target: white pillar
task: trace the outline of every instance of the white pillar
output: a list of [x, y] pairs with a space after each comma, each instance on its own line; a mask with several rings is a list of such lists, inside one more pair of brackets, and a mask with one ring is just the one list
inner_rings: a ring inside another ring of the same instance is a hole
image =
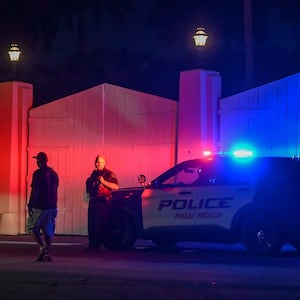
[[1, 151], [0, 162], [2, 170], [0, 174], [0, 234], [12, 234], [23, 233], [25, 229], [26, 182], [27, 168], [27, 152], [28, 130], [28, 112], [32, 105], [33, 101], [33, 89], [31, 84], [20, 82], [6, 82], [0, 84], [0, 117], [1, 139]]
[[219, 134], [219, 128], [218, 107], [221, 94], [221, 78], [219, 72], [206, 70], [198, 70], [181, 71], [180, 78], [179, 113], [178, 122], [177, 162], [189, 159], [199, 158], [205, 149], [214, 151], [218, 150]]

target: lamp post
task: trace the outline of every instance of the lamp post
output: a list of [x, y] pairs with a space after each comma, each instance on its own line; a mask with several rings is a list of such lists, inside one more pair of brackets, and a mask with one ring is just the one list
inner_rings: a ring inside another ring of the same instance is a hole
[[9, 58], [13, 65], [13, 79], [16, 79], [17, 77], [17, 65], [19, 61], [21, 52], [18, 46], [18, 44], [11, 44], [11, 46], [8, 52]]
[[199, 27], [196, 32], [193, 36], [194, 42], [196, 47], [203, 47], [207, 44], [206, 43], [208, 36], [205, 31], [205, 28]]

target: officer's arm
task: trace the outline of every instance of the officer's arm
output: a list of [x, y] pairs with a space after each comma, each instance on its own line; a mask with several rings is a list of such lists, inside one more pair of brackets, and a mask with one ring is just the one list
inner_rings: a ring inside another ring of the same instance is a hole
[[119, 185], [115, 183], [105, 180], [101, 175], [100, 177], [100, 182], [107, 187], [112, 190], [116, 190], [119, 189]]

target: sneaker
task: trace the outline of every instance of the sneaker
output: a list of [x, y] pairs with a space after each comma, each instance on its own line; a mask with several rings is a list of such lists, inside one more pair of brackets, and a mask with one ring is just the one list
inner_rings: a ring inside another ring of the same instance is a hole
[[51, 262], [52, 260], [51, 256], [47, 254], [43, 257], [43, 261], [47, 262]]
[[36, 261], [44, 261], [44, 257], [47, 255], [48, 257], [48, 249], [45, 245], [44, 247], [40, 248], [40, 251], [38, 257], [37, 256]]

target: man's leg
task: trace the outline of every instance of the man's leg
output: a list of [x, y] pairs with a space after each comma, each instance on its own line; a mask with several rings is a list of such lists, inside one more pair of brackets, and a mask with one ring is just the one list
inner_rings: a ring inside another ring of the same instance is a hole
[[45, 253], [43, 259], [46, 255], [48, 261], [51, 260], [49, 253], [50, 253], [52, 242], [55, 232], [55, 224], [57, 213], [57, 209], [47, 209], [46, 211], [45, 209], [44, 216], [42, 229], [44, 236], [45, 244]]
[[98, 226], [99, 220], [99, 204], [97, 200], [98, 199], [91, 198], [88, 209], [88, 231], [89, 245], [87, 249], [85, 250], [92, 251], [97, 251], [101, 246], [101, 242], [99, 239], [99, 228], [98, 230], [99, 224]]
[[26, 230], [27, 232], [33, 239], [37, 244], [39, 248], [39, 252], [38, 256], [36, 260], [38, 261], [42, 260], [42, 259], [45, 254], [47, 250], [47, 249], [43, 241], [40, 233], [41, 227], [42, 216], [43, 216], [42, 210], [38, 209], [32, 209], [32, 213], [28, 216], [26, 226]]
[[99, 237], [101, 241], [101, 243], [105, 243], [103, 242], [107, 241], [109, 228], [109, 208], [107, 203], [106, 202], [102, 202], [101, 205], [99, 212], [99, 222], [98, 226], [99, 230]]
[[34, 229], [30, 232], [29, 233], [37, 244], [38, 244], [39, 247], [42, 248], [45, 246], [41, 237], [41, 235], [39, 231], [40, 230], [36, 230]]

